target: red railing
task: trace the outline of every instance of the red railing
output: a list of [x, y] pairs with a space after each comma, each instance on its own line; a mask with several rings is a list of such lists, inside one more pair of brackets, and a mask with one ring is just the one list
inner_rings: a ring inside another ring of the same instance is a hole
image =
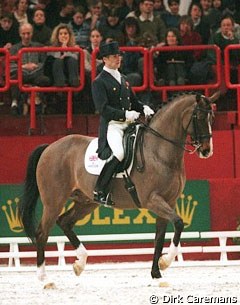
[[2, 84], [3, 86], [1, 87], [0, 85], [0, 92], [4, 92], [8, 90], [9, 90], [10, 84], [10, 65], [8, 64], [10, 61], [10, 55], [8, 51], [6, 49], [0, 48], [0, 63], [1, 67], [2, 81], [3, 82]]
[[[120, 50], [123, 52], [137, 52], [142, 54], [143, 58], [143, 82], [141, 86], [136, 86], [131, 88], [136, 92], [138, 92], [146, 90], [148, 87], [148, 49], [141, 47], [120, 47]], [[99, 49], [95, 49], [92, 53], [92, 65], [91, 78], [93, 81], [96, 77], [97, 72], [95, 71], [97, 70], [96, 63], [96, 59], [99, 52]]]
[[[225, 48], [224, 53], [224, 59], [225, 67], [224, 65], [225, 77], [225, 81], [227, 88], [232, 89], [236, 89], [237, 91], [237, 113], [238, 111], [237, 120], [237, 125], [240, 126], [240, 82], [239, 84], [240, 78], [240, 65], [236, 66], [233, 67], [230, 62], [230, 52], [233, 50], [239, 50], [239, 64], [240, 62], [240, 45], [229, 45]], [[232, 83], [231, 80], [231, 70], [233, 69], [237, 69], [238, 77], [238, 83]]]
[[[209, 90], [214, 89], [219, 87], [221, 83], [221, 51], [219, 47], [215, 45], [196, 45], [192, 46], [187, 46], [165, 47], [156, 47], [151, 49], [149, 53], [149, 85], [151, 90], [156, 91], [161, 91], [162, 95], [163, 101], [167, 101], [167, 92], [170, 91], [193, 90], [204, 90], [206, 96], [209, 96]], [[216, 80], [214, 83], [198, 84], [200, 85], [194, 84], [181, 85], [171, 86], [160, 86], [155, 85], [154, 80], [155, 82], [154, 75], [154, 57], [155, 53], [158, 53], [172, 51], [191, 51], [200, 50], [205, 51], [210, 49], [216, 51]]]
[[[34, 130], [36, 127], [35, 98], [36, 92], [49, 92], [64, 91], [68, 93], [67, 106], [67, 111], [66, 124], [68, 130], [72, 129], [72, 93], [75, 91], [79, 91], [83, 89], [85, 84], [84, 53], [81, 48], [65, 48], [44, 47], [40, 48], [22, 48], [16, 56], [10, 56], [8, 51], [4, 49], [0, 49], [0, 56], [2, 52], [5, 61], [4, 72], [5, 76], [4, 83], [4, 87], [0, 87], [0, 91], [7, 91], [12, 84], [18, 84], [21, 91], [28, 92], [30, 93], [30, 130]], [[80, 55], [79, 67], [80, 71], [80, 83], [79, 87], [32, 87], [23, 84], [22, 75], [22, 57], [24, 52], [55, 52], [60, 51], [65, 51], [78, 52]], [[141, 52], [143, 55], [143, 82], [141, 86], [137, 87], [133, 87], [134, 91], [142, 91], [149, 88], [155, 91], [162, 91], [163, 96], [163, 100], [166, 100], [167, 94], [168, 91], [195, 90], [203, 90], [206, 96], [210, 95], [208, 90], [212, 89], [219, 88], [222, 80], [221, 69], [221, 51], [216, 45], [200, 45], [198, 46], [180, 46], [173, 48], [179, 51], [185, 51], [204, 50], [211, 49], [216, 52], [216, 82], [197, 85], [190, 84], [182, 86], [158, 86], [154, 84], [154, 74], [153, 57], [155, 52], [163, 52], [172, 51], [173, 49], [169, 47], [159, 48], [154, 48], [150, 50], [140, 47], [121, 47], [121, 50], [127, 52]], [[230, 73], [229, 50], [234, 49], [240, 49], [240, 46], [236, 45], [231, 45], [226, 48], [225, 53], [225, 64], [226, 84], [228, 88], [237, 89], [238, 95], [238, 111], [240, 111], [240, 84], [232, 84], [230, 81]], [[18, 62], [18, 79], [10, 79], [10, 61], [14, 60]], [[96, 57], [99, 50], [95, 50], [92, 55], [92, 81], [96, 76]], [[240, 116], [238, 116], [238, 125], [240, 125], [239, 120]]]
[[[30, 99], [30, 130], [35, 129], [36, 127], [36, 119], [35, 102], [35, 98], [36, 92], [49, 92], [64, 91], [68, 93], [67, 96], [67, 129], [72, 129], [72, 93], [75, 91], [79, 91], [83, 89], [85, 84], [84, 61], [84, 53], [81, 48], [71, 47], [35, 47], [31, 48], [22, 48], [18, 53], [18, 84], [21, 91], [26, 92], [31, 92]], [[58, 51], [65, 52], [74, 52], [79, 53], [79, 67], [80, 83], [78, 87], [57, 87], [53, 86], [47, 87], [26, 86], [23, 84], [22, 73], [22, 58], [24, 53], [35, 52], [60, 52]]]

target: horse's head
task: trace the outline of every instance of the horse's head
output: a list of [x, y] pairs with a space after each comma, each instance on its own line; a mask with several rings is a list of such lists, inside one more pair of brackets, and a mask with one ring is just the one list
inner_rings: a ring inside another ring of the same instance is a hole
[[190, 135], [192, 140], [191, 144], [196, 149], [194, 149], [198, 154], [200, 158], [207, 158], [213, 155], [212, 129], [212, 125], [214, 116], [213, 108], [214, 102], [218, 96], [218, 92], [212, 96], [208, 98], [203, 95], [196, 95], [196, 102], [189, 122], [187, 127], [187, 131]]

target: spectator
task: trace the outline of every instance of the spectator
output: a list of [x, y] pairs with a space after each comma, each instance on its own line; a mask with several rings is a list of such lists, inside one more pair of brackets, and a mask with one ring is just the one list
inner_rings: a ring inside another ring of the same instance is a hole
[[[44, 52], [25, 52], [22, 57], [23, 84], [30, 84], [36, 86], [49, 86], [49, 78], [43, 74], [43, 67], [46, 56]], [[36, 42], [32, 42], [33, 30], [32, 24], [25, 23], [20, 26], [19, 31], [21, 39], [21, 42], [13, 45], [10, 50], [11, 55], [16, 55], [21, 48], [42, 47], [42, 45]], [[12, 86], [11, 90], [12, 98], [11, 111], [14, 116], [20, 113], [19, 101], [21, 96], [19, 91], [18, 86]], [[11, 78], [13, 79], [17, 78], [17, 74], [18, 66], [16, 62], [11, 62], [10, 68]]]
[[[224, 65], [224, 51], [227, 46], [231, 44], [238, 44], [239, 42], [237, 38], [235, 37], [234, 32], [234, 21], [232, 17], [230, 16], [223, 16], [221, 21], [220, 32], [213, 33], [211, 37], [210, 36], [209, 44], [213, 45], [217, 45], [221, 50], [221, 56], [222, 62]], [[231, 70], [231, 81], [234, 83], [238, 82], [237, 81], [237, 70], [235, 69], [239, 64], [240, 60], [239, 51], [237, 50], [232, 50], [230, 53], [230, 61], [232, 69]], [[208, 54], [208, 59], [211, 61], [212, 65], [216, 65], [216, 53], [209, 49]], [[222, 84], [221, 89], [222, 93], [226, 93], [226, 89], [225, 84]], [[222, 66], [222, 75], [224, 75], [224, 70]]]
[[[90, 46], [84, 50], [85, 60], [85, 84], [84, 88], [81, 93], [80, 91], [79, 93], [79, 97], [77, 101], [78, 104], [75, 103], [75, 105], [81, 108], [81, 113], [95, 113], [95, 108], [92, 97], [91, 90], [91, 74], [93, 66], [92, 59], [92, 53], [94, 50], [98, 50], [103, 39], [101, 32], [97, 29], [92, 29], [90, 33], [89, 39], [90, 41]], [[102, 60], [98, 59], [98, 55], [94, 64], [96, 65], [97, 73], [98, 73], [102, 70], [103, 66]], [[80, 106], [79, 104], [79, 100], [83, 101]]]
[[121, 3], [121, 5], [119, 7], [119, 15], [120, 21], [122, 21], [126, 18], [129, 13], [138, 9], [138, 0], [122, 0]]
[[[180, 33], [183, 45], [201, 45], [202, 43], [202, 39], [199, 33], [193, 30], [193, 22], [190, 16], [186, 15], [182, 16], [181, 15], [179, 27], [180, 29]], [[199, 60], [201, 56], [202, 52], [203, 51], [196, 50], [193, 52], [195, 60]]]
[[28, 5], [28, 0], [17, 0], [15, 4], [14, 16], [20, 26], [21, 25], [24, 23], [28, 23], [30, 21], [29, 18], [28, 13], [28, 9], [29, 3]]
[[14, 44], [15, 44], [20, 41], [19, 31], [18, 27], [18, 23], [14, 22], [14, 18], [12, 13], [5, 12], [0, 18], [0, 48], [5, 48], [9, 50], [12, 46]]
[[86, 22], [89, 24], [90, 28], [90, 29], [97, 28], [98, 28], [101, 17], [103, 17], [102, 12], [102, 2], [99, 0], [89, 0], [89, 10], [87, 14], [86, 15]]
[[88, 47], [90, 43], [89, 41], [90, 27], [88, 23], [86, 22], [85, 21], [85, 12], [83, 8], [81, 7], [76, 7], [74, 11], [72, 20], [70, 21], [69, 25], [73, 31], [76, 43], [78, 45], [82, 48], [86, 48]]
[[[192, 57], [190, 55], [191, 53], [187, 51], [180, 51], [174, 50], [172, 51], [160, 52], [160, 53], [156, 60], [157, 64], [158, 74], [161, 78], [160, 84], [162, 85], [167, 83], [171, 86], [179, 85], [183, 85], [185, 84], [188, 71], [193, 61]], [[180, 32], [175, 28], [167, 29], [165, 41], [165, 46], [174, 47], [178, 46], [182, 44], [181, 39]]]
[[166, 32], [166, 27], [162, 19], [158, 16], [154, 16], [153, 11], [154, 0], [141, 0], [139, 6], [140, 11], [141, 13], [137, 19], [139, 23], [140, 29], [140, 33], [141, 37], [144, 33], [150, 33], [150, 34], [155, 36], [158, 42], [157, 46], [161, 46], [164, 41], [164, 36]]
[[211, 32], [216, 32], [216, 31], [220, 26], [220, 24], [222, 16], [221, 0], [213, 0], [212, 3], [212, 7], [207, 16], [207, 20], [210, 26]]
[[52, 31], [45, 23], [45, 14], [44, 10], [40, 9], [36, 9], [33, 14], [33, 35], [32, 40], [40, 43], [44, 45], [49, 45]]
[[202, 43], [204, 44], [208, 44], [209, 39], [210, 35], [210, 27], [203, 15], [202, 7], [198, 4], [193, 2], [190, 6], [188, 15], [192, 18], [194, 26], [194, 30], [200, 34], [202, 38]]
[[[235, 23], [232, 17], [230, 16], [223, 16], [221, 22], [220, 28], [220, 32], [214, 33], [210, 36], [209, 44], [219, 46], [222, 52], [221, 53], [222, 63], [224, 63], [224, 50], [228, 45], [233, 44], [238, 44], [239, 42], [237, 38], [235, 37], [234, 32], [234, 23]], [[230, 57], [233, 65], [238, 64], [239, 60], [238, 52], [231, 52], [232, 56]], [[212, 62], [212, 64], [216, 64], [216, 59], [215, 52], [209, 50], [208, 54], [208, 58], [210, 58]]]
[[164, 21], [167, 28], [174, 28], [172, 27], [178, 28], [179, 24], [180, 17], [179, 12], [179, 6], [180, 0], [168, 0], [168, 4], [170, 11], [171, 12], [167, 11], [161, 15], [163, 21]]
[[[139, 63], [141, 56], [142, 55], [138, 52], [124, 52], [123, 57], [123, 62], [121, 68], [122, 73], [126, 75], [131, 86], [137, 86], [141, 85], [142, 80], [142, 76], [138, 68]], [[138, 46], [139, 40], [140, 30], [139, 25], [135, 17], [129, 17], [125, 19], [124, 24], [124, 28], [123, 30], [125, 38], [125, 43], [123, 44], [129, 47], [130, 46]]]
[[[79, 86], [79, 72], [78, 53], [76, 52], [63, 51], [59, 52], [52, 52], [48, 53], [47, 67], [48, 69], [47, 74], [52, 80], [54, 86], [63, 87], [69, 85], [75, 87]], [[74, 35], [71, 29], [68, 25], [64, 24], [60, 24], [54, 28], [51, 38], [51, 45], [55, 47], [76, 47]]]
[[116, 9], [114, 8], [109, 11], [106, 17], [103, 18], [99, 23], [98, 28], [103, 35], [103, 39], [105, 40], [110, 37], [115, 41], [117, 41], [118, 42], [120, 46], [124, 44], [124, 36], [122, 30], [122, 26], [120, 22], [118, 9]]
[[208, 16], [211, 11], [212, 7], [212, 0], [200, 0], [200, 4], [202, 8], [203, 14], [203, 16]]
[[164, 4], [164, 1], [162, 0], [154, 0], [154, 7], [153, 12], [155, 16], [160, 16], [160, 17], [167, 12], [166, 8]]
[[71, 21], [73, 14], [74, 10], [74, 6], [71, 0], [65, 0], [67, 1], [62, 1], [60, 6], [60, 10], [58, 18], [58, 24], [67, 24]]

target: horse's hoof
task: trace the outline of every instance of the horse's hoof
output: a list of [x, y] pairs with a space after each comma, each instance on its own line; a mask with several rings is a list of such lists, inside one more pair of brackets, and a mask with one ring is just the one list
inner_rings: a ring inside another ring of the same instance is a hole
[[81, 276], [79, 275], [83, 272], [84, 268], [81, 263], [77, 260], [76, 260], [74, 264], [73, 262], [73, 269], [76, 276]]
[[158, 263], [160, 270], [164, 270], [168, 268], [170, 264], [169, 263], [165, 256], [163, 254], [162, 258], [161, 256]]
[[52, 282], [53, 283], [48, 283], [44, 285], [44, 289], [56, 289], [56, 285]]
[[152, 280], [152, 286], [155, 287], [162, 287], [160, 288], [168, 287], [170, 286], [168, 282], [165, 281], [161, 278], [156, 278]]

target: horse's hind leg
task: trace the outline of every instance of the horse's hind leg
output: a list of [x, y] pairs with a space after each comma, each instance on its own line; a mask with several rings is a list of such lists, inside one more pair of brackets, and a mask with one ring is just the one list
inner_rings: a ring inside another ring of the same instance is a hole
[[45, 248], [49, 234], [50, 229], [51, 229], [55, 222], [58, 216], [55, 211], [50, 210], [46, 208], [44, 208], [42, 218], [36, 233], [36, 237], [37, 257], [37, 271], [38, 279], [42, 281], [46, 281], [47, 279], [46, 273], [45, 270]]
[[71, 243], [76, 250], [76, 255], [78, 259], [74, 263], [73, 267], [75, 274], [79, 276], [81, 274], [85, 267], [87, 259], [87, 252], [84, 246], [78, 238], [77, 236], [72, 229], [73, 229], [73, 227], [77, 221], [82, 219], [87, 215], [91, 213], [98, 205], [91, 203], [86, 204], [84, 203], [80, 203], [79, 201], [75, 201], [74, 206], [66, 212], [60, 216], [59, 217], [57, 221], [58, 226], [60, 227], [68, 238]]

